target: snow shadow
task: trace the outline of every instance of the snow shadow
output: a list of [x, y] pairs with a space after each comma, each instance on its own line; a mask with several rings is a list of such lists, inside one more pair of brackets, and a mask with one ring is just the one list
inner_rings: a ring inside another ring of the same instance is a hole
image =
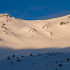
[[2, 58], [2, 60], [8, 56], [15, 54], [17, 56], [29, 56], [31, 54], [36, 55], [37, 54], [41, 54], [49, 52], [59, 52], [70, 53], [70, 47], [66, 47], [68, 48], [57, 48], [59, 49], [53, 48], [49, 48], [37, 49], [28, 49], [16, 50], [11, 49], [7, 48], [0, 48], [0, 61]]

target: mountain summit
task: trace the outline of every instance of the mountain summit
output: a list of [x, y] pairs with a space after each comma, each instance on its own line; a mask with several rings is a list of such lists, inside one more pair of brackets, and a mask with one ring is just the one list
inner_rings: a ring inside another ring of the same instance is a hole
[[0, 14], [0, 17], [6, 16], [9, 17], [7, 16], [11, 17], [11, 15], [7, 14]]
[[70, 15], [68, 15], [56, 18], [45, 20], [33, 20], [31, 21], [18, 19], [13, 17], [8, 14], [0, 14], [0, 46], [2, 47], [6, 47], [16, 49], [29, 48], [33, 48], [31, 49], [36, 48], [60, 48], [69, 47], [70, 45]]

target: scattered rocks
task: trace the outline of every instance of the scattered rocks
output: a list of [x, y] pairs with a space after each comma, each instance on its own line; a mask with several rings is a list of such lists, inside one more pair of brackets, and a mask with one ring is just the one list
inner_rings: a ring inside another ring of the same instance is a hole
[[67, 23], [63, 22], [60, 22], [60, 25], [65, 25]]

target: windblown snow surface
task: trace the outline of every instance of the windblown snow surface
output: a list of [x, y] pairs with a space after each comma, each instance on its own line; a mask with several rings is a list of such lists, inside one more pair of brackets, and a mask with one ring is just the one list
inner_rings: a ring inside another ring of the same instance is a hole
[[32, 21], [18, 19], [9, 15], [10, 14], [0, 14], [0, 70], [70, 70], [70, 15], [68, 15], [56, 18], [45, 20], [30, 20]]

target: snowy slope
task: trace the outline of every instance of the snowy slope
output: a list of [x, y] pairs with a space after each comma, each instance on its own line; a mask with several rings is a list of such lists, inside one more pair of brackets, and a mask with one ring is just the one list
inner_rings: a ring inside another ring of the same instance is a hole
[[47, 20], [34, 20], [30, 21], [18, 19], [11, 16], [7, 14], [0, 14], [0, 44], [1, 48], [2, 46], [6, 48], [6, 47], [14, 49], [28, 49], [26, 48], [33, 49], [48, 48], [60, 48], [69, 47], [70, 45], [70, 15], [64, 16], [63, 17], [55, 18]]
[[[33, 20], [27, 21], [29, 20], [24, 20], [18, 19], [9, 15], [10, 14], [0, 14], [0, 70], [17, 70], [15, 69], [20, 70], [70, 70], [70, 15], [68, 15], [61, 17], [45, 20]], [[15, 54], [15, 57], [13, 57], [13, 54]], [[11, 59], [8, 59], [9, 58]]]
[[[45, 20], [33, 20], [31, 21], [18, 19], [9, 15], [10, 14], [0, 14], [0, 70], [17, 70], [15, 69], [20, 70], [70, 70], [70, 15], [67, 15], [62, 17], [56, 18]], [[12, 55], [15, 54], [15, 56]]]
[[13, 55], [9, 56], [10, 58], [8, 61], [7, 57], [5, 60], [1, 60], [0, 63], [0, 70], [17, 70], [15, 69], [20, 70], [70, 70], [70, 55], [69, 57], [70, 53], [66, 53], [54, 52], [46, 52], [48, 53], [33, 55], [34, 54], [30, 54], [30, 56], [23, 56], [19, 57], [15, 55], [13, 58]]

